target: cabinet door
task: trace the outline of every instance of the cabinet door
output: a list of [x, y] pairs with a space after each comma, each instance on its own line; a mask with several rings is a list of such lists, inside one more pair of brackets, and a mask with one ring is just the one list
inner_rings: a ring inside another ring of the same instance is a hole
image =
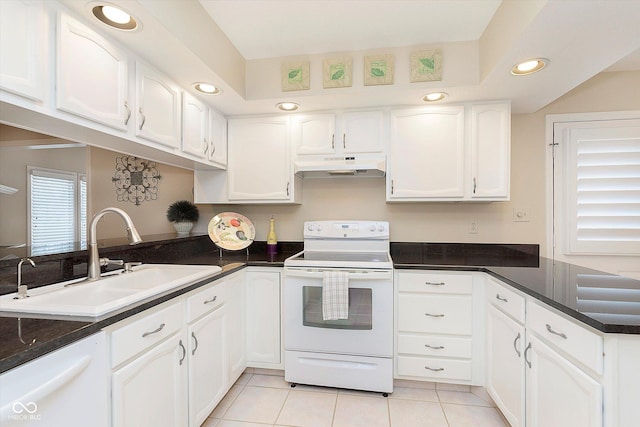
[[527, 427], [601, 427], [603, 406], [602, 391], [602, 386], [592, 378], [550, 348], [534, 335], [528, 334], [527, 338], [528, 342], [525, 358], [528, 364], [526, 379], [527, 383], [526, 403]]
[[2, 5], [2, 12], [0, 16], [0, 52], [2, 56], [0, 62], [0, 88], [39, 101], [43, 99], [44, 89], [46, 54], [45, 14], [42, 1], [16, 0], [3, 0]]
[[398, 200], [461, 199], [464, 195], [463, 179], [464, 175], [464, 107], [443, 107], [442, 108], [423, 110], [401, 110], [391, 112], [391, 129], [389, 159], [387, 179], [387, 200]]
[[524, 426], [525, 404], [525, 365], [523, 357], [525, 334], [525, 328], [489, 303], [487, 310], [487, 323], [486, 327], [487, 341], [487, 376], [486, 387], [488, 392], [512, 427]]
[[335, 134], [335, 114], [323, 114], [319, 115], [300, 116], [295, 119], [295, 138], [296, 152], [299, 155], [312, 154], [329, 154], [335, 152], [338, 137]]
[[216, 310], [190, 325], [188, 329], [189, 341], [189, 426], [199, 427], [223, 397], [227, 390], [225, 355], [226, 350], [224, 333], [226, 320], [226, 309], [224, 305]]
[[510, 109], [509, 104], [502, 104], [475, 105], [471, 107], [471, 180], [471, 198], [509, 199], [510, 161]]
[[253, 366], [260, 364], [281, 364], [281, 327], [280, 308], [281, 304], [280, 297], [280, 272], [247, 272], [246, 276], [247, 312], [247, 363]]
[[186, 343], [181, 334], [176, 334], [112, 374], [112, 404], [113, 426], [119, 426], [154, 427], [162, 425], [182, 426], [186, 424], [188, 415], [187, 410], [188, 399], [187, 376], [187, 354]]
[[384, 151], [384, 117], [382, 111], [372, 111], [370, 112], [359, 112], [345, 113], [341, 119], [341, 126], [342, 132], [337, 138], [342, 147], [343, 152], [347, 154], [368, 153], [378, 153]]
[[227, 166], [227, 119], [210, 108], [208, 113], [209, 117], [209, 143], [210, 147], [208, 153], [208, 160], [220, 166]]
[[183, 124], [182, 147], [182, 151], [198, 157], [206, 157], [208, 150], [207, 132], [208, 110], [207, 106], [191, 95], [185, 92], [183, 95]]
[[247, 119], [234, 119], [228, 121], [228, 155], [230, 167], [228, 171], [228, 194], [229, 200], [250, 200], [259, 201], [292, 200], [293, 189], [292, 184], [292, 170], [290, 158], [289, 131], [288, 119], [283, 116], [273, 118]]
[[136, 135], [143, 138], [174, 148], [180, 148], [181, 126], [181, 109], [180, 88], [158, 72], [138, 62], [136, 66]]
[[57, 88], [56, 100], [58, 109], [65, 111], [120, 130], [126, 130], [132, 113], [131, 108], [127, 100], [128, 84], [127, 72], [128, 68], [127, 54], [113, 45], [92, 30], [60, 12], [58, 25], [57, 66]]

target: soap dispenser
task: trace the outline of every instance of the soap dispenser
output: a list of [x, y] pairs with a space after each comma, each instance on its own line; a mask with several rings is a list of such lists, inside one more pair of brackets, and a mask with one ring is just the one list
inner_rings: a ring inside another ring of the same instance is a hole
[[275, 220], [272, 215], [270, 219], [269, 231], [267, 237], [267, 255], [273, 255], [277, 254], [277, 239], [275, 229]]

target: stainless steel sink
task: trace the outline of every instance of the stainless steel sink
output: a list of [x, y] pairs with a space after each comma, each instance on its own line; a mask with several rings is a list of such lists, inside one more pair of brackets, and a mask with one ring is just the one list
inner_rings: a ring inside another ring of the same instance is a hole
[[88, 281], [84, 279], [60, 283], [29, 290], [29, 298], [14, 299], [15, 294], [0, 296], [0, 311], [91, 317], [98, 317], [145, 299], [191, 284], [219, 273], [222, 269], [217, 266], [157, 264], [145, 264], [133, 267], [132, 272], [106, 276], [96, 281]]

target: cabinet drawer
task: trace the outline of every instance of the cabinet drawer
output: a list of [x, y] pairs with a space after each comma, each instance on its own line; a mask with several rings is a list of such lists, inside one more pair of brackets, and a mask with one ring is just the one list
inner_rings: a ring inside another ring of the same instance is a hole
[[507, 287], [500, 284], [495, 280], [491, 278], [487, 278], [487, 300], [503, 312], [522, 324], [525, 322], [525, 298]]
[[537, 334], [546, 342], [582, 363], [590, 369], [599, 374], [603, 373], [603, 337], [571, 321], [532, 301], [527, 301], [527, 329]]
[[472, 333], [472, 296], [442, 295], [412, 295], [400, 294], [398, 305], [398, 331], [469, 335]]
[[183, 324], [183, 319], [182, 312], [183, 308], [182, 303], [176, 303], [151, 314], [142, 317], [126, 325], [111, 332], [111, 337], [112, 367], [116, 366], [133, 356], [161, 341], [171, 335], [180, 330]]
[[198, 290], [187, 299], [187, 322], [189, 323], [203, 315], [216, 309], [226, 302], [226, 281], [218, 282], [202, 290]]
[[399, 334], [398, 337], [397, 352], [400, 353], [427, 356], [455, 357], [462, 358], [472, 358], [472, 341], [470, 337], [453, 337], [443, 336], [421, 335]]
[[403, 272], [398, 274], [399, 282], [399, 292], [418, 292], [439, 293], [462, 294], [471, 294], [472, 290], [472, 276], [468, 275], [458, 274], [428, 273], [411, 273]]
[[428, 357], [418, 357], [398, 356], [397, 361], [397, 375], [426, 378], [438, 380], [455, 380], [470, 381], [472, 377], [472, 365], [470, 360], [443, 359]]

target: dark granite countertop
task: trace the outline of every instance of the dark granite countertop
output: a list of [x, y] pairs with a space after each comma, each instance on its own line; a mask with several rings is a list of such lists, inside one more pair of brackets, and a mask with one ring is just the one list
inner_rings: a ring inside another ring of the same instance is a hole
[[[612, 333], [640, 334], [640, 281], [629, 279], [550, 260], [538, 256], [538, 245], [529, 245], [392, 243], [391, 252], [395, 269], [431, 269], [485, 272], [511, 285], [515, 288], [603, 332]], [[6, 371], [99, 331], [109, 325], [190, 291], [209, 282], [203, 281], [127, 308], [103, 318], [87, 320], [47, 319], [24, 316], [20, 319], [9, 313], [0, 313], [0, 372]], [[302, 250], [302, 242], [279, 243], [279, 253], [273, 257], [266, 255], [266, 242], [256, 242], [246, 251], [221, 251], [212, 245], [207, 236], [194, 236], [181, 240], [171, 236], [158, 236], [153, 240], [149, 240], [145, 247], [132, 247], [119, 242], [100, 251], [113, 259], [124, 254], [126, 260], [138, 260], [148, 263], [199, 264], [220, 265], [224, 271], [215, 280], [247, 266], [282, 267], [286, 258]], [[68, 255], [67, 260], [86, 256], [85, 250]], [[66, 260], [62, 254], [39, 258], [45, 261], [51, 257], [56, 260]], [[126, 257], [136, 250], [134, 257]]]

